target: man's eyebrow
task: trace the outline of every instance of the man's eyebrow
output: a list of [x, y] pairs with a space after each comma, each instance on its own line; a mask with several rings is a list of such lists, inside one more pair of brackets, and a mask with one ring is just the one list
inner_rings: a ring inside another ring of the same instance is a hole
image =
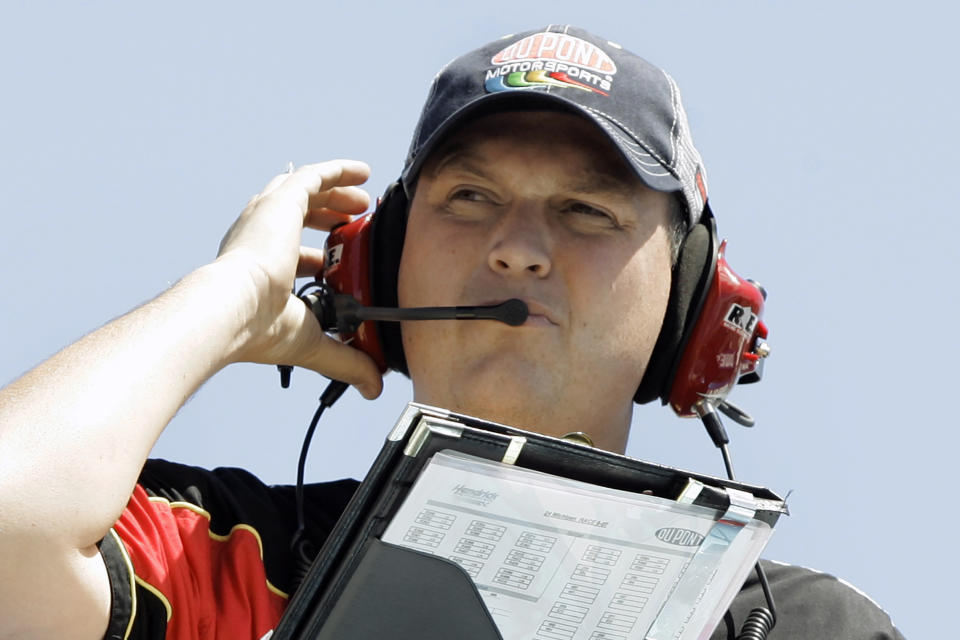
[[597, 170], [589, 169], [574, 182], [569, 189], [576, 192], [586, 194], [610, 194], [633, 198], [636, 194], [636, 182], [625, 177], [617, 176]]
[[483, 168], [483, 157], [474, 151], [467, 145], [460, 143], [454, 143], [440, 150], [437, 161], [426, 170], [434, 177], [444, 170], [461, 170], [485, 178], [491, 178]]
[[[632, 198], [636, 196], [636, 185], [639, 179], [620, 171], [609, 172], [593, 167], [588, 167], [566, 188], [570, 191], [586, 195], [605, 194]], [[493, 179], [484, 168], [485, 158], [469, 145], [455, 142], [438, 150], [437, 159], [426, 170], [431, 176], [436, 176], [445, 170], [460, 170], [488, 179]], [[534, 167], [530, 171], [537, 171]]]
[[620, 196], [631, 199], [636, 197], [638, 185], [642, 185], [642, 181], [625, 167], [617, 166], [611, 164], [609, 170], [595, 166], [587, 166], [570, 186], [570, 190], [587, 195], [599, 194]]

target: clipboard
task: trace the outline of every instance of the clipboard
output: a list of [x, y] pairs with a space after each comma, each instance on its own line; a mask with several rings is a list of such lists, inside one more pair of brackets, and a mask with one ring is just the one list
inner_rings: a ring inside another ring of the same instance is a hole
[[356, 640], [381, 637], [433, 639], [502, 640], [502, 635], [466, 569], [449, 559], [383, 541], [382, 537], [428, 462], [439, 452], [452, 452], [610, 489], [692, 504], [728, 514], [737, 509], [737, 500], [749, 495], [750, 517], [773, 528], [780, 516], [788, 512], [783, 499], [767, 489], [659, 465], [417, 403], [409, 403], [366, 476], [331, 533], [292, 599], [270, 640]]

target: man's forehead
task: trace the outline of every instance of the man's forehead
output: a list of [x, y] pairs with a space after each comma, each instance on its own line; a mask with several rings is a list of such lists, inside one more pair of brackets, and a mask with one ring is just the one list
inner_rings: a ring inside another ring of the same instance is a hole
[[636, 175], [616, 148], [596, 125], [584, 117], [561, 111], [549, 110], [545, 111], [524, 111], [489, 114], [470, 120], [450, 133], [437, 146], [424, 163], [423, 172], [433, 176], [449, 171], [464, 171], [486, 177], [490, 170], [491, 150], [495, 145], [499, 150], [535, 145], [548, 150], [564, 148], [575, 163], [570, 169], [576, 174], [575, 189], [584, 192], [605, 191], [629, 192], [647, 187]]

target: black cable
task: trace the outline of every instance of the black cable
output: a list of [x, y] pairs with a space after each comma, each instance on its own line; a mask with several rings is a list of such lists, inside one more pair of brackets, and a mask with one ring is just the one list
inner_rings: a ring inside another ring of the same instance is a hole
[[732, 459], [730, 455], [729, 450], [726, 444], [722, 444], [720, 448], [726, 470], [727, 475], [732, 481], [734, 478], [734, 473], [732, 463]]
[[742, 629], [736, 640], [765, 640], [775, 624], [775, 617], [770, 610], [764, 607], [758, 607], [751, 610], [744, 622]]
[[306, 283], [302, 285], [300, 289], [295, 292], [296, 297], [301, 298], [311, 287], [321, 289], [323, 285], [315, 280]]
[[769, 633], [776, 624], [777, 620], [776, 610], [770, 586], [761, 564], [757, 562], [755, 570], [767, 603], [767, 607], [756, 607], [750, 610], [743, 623], [740, 634], [736, 636], [736, 640], [766, 640]]
[[[280, 382], [281, 388], [285, 389], [289, 388], [294, 367], [292, 365], [281, 364], [277, 365], [280, 376]], [[295, 289], [295, 284], [292, 291], [295, 296], [302, 299], [303, 294], [311, 288], [322, 288], [321, 284], [315, 280], [306, 283], [298, 290]]]
[[[776, 625], [776, 613], [774, 600], [764, 571], [759, 561], [754, 566], [768, 607], [757, 607], [751, 610], [745, 620], [737, 640], [765, 640], [769, 632]], [[736, 480], [733, 469], [732, 460], [727, 446], [729, 439], [720, 419], [711, 403], [705, 402], [698, 406], [698, 412], [707, 431], [715, 445], [721, 451], [728, 478], [732, 481]]]
[[732, 612], [729, 608], [725, 613], [723, 617], [723, 621], [726, 629], [726, 637], [728, 640], [731, 638], [736, 638], [736, 630]]
[[767, 602], [770, 616], [771, 618], [770, 628], [772, 629], [777, 620], [776, 610], [772, 594], [767, 577], [763, 568], [758, 561], [756, 565], [756, 572]]
[[297, 523], [297, 527], [291, 539], [291, 548], [294, 552], [297, 565], [294, 577], [293, 591], [300, 584], [311, 564], [316, 552], [312, 543], [304, 535], [306, 528], [304, 512], [304, 501], [303, 497], [305, 465], [308, 451], [319, 420], [325, 409], [333, 405], [342, 395], [348, 387], [347, 383], [337, 380], [331, 380], [321, 395], [318, 406], [309, 425], [302, 444], [298, 462], [295, 496]]

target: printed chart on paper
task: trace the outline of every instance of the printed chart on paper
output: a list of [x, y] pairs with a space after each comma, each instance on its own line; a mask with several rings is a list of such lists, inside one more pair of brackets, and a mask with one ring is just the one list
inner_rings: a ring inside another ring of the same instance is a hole
[[[643, 637], [717, 518], [717, 511], [639, 494], [626, 493], [455, 454], [440, 453], [427, 466], [384, 535], [382, 540], [446, 558], [460, 565], [473, 580], [505, 640], [624, 640]], [[728, 550], [728, 565], [765, 544], [770, 529], [761, 523], [751, 523]], [[732, 579], [734, 570], [720, 567], [711, 580], [719, 584]], [[712, 613], [693, 609], [685, 616], [692, 626]]]

